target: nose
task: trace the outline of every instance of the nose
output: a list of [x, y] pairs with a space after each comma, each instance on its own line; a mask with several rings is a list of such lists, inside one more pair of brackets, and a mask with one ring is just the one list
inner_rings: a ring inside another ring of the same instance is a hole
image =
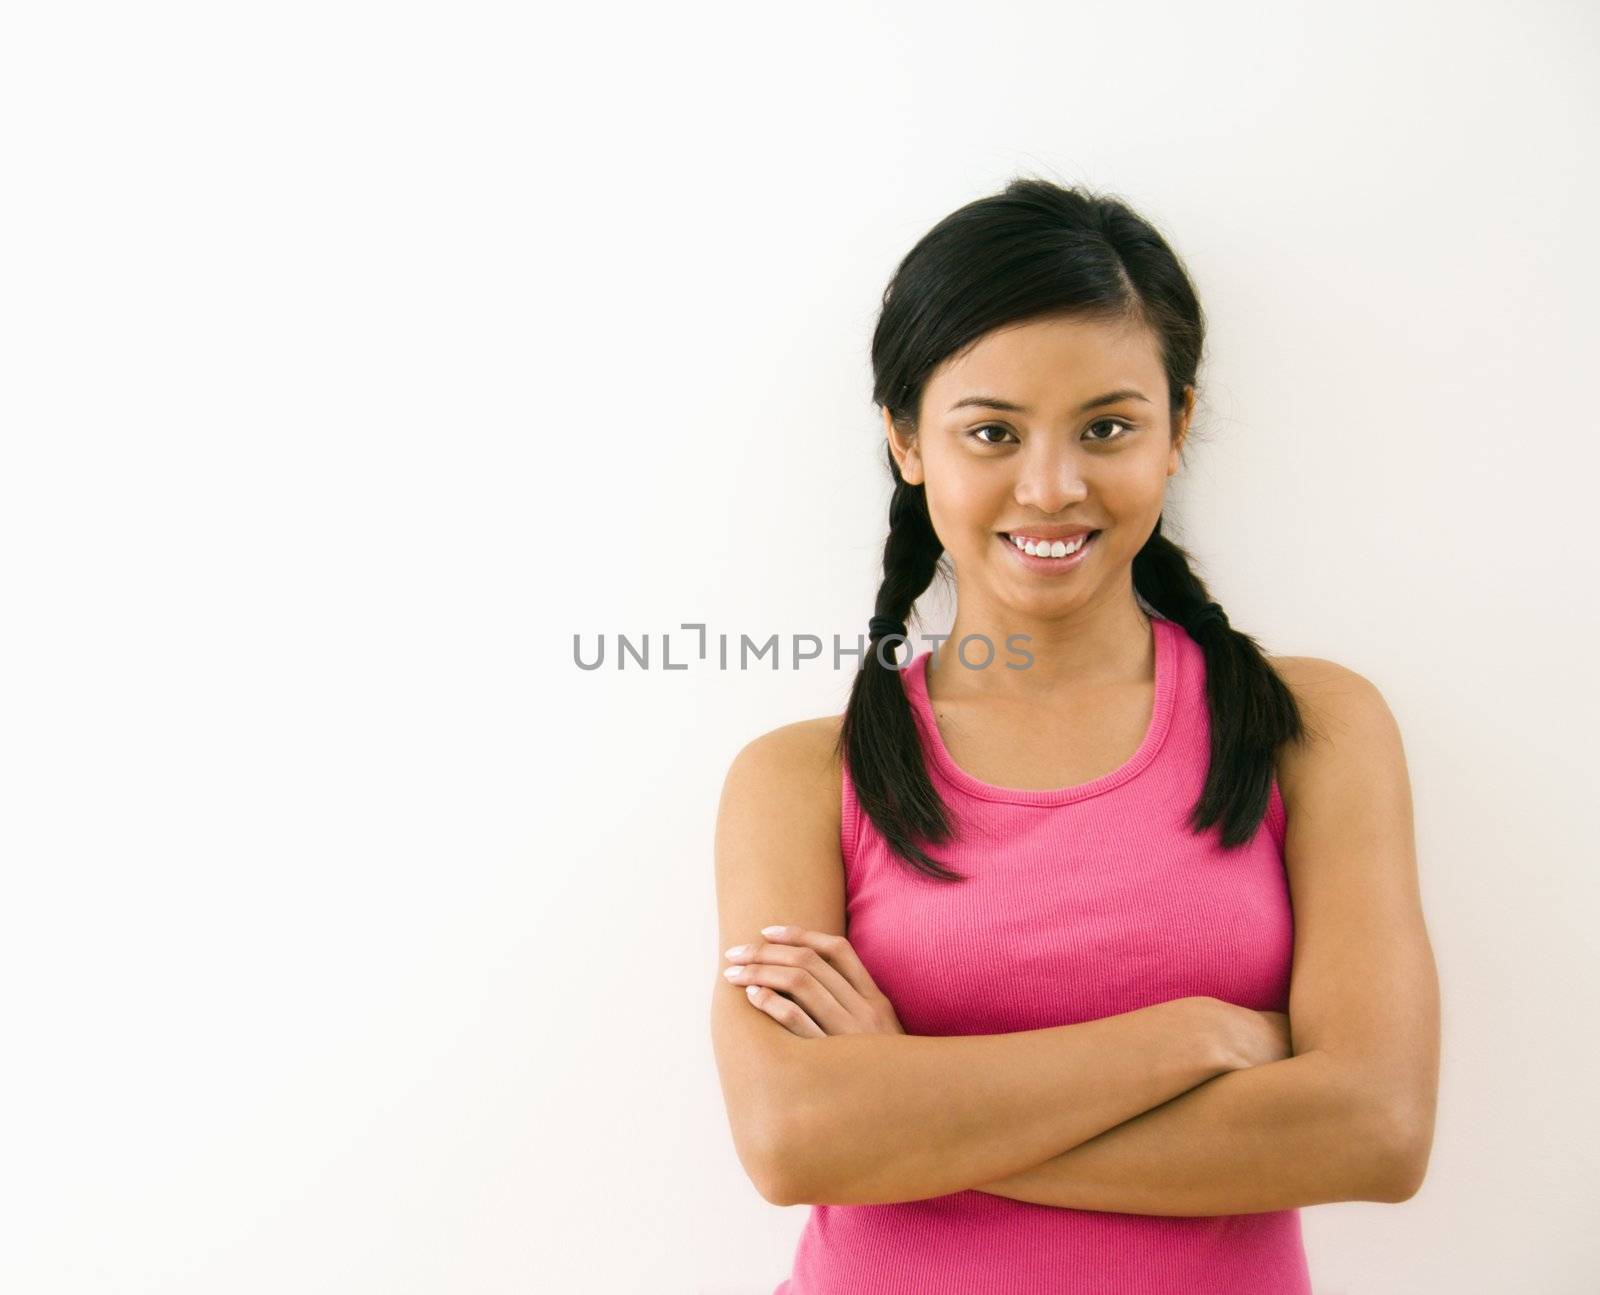
[[1051, 444], [1049, 438], [1034, 438], [1023, 455], [1017, 456], [1018, 474], [1013, 495], [1018, 504], [1043, 517], [1051, 517], [1086, 499], [1089, 489], [1083, 475], [1081, 457], [1068, 445]]

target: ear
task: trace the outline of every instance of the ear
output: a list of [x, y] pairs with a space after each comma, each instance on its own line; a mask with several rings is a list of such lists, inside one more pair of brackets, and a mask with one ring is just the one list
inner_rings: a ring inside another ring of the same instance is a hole
[[889, 410], [885, 407], [882, 412], [888, 446], [903, 479], [910, 485], [923, 484], [924, 474], [917, 437], [905, 437], [896, 426]]
[[1191, 385], [1185, 388], [1183, 407], [1179, 414], [1172, 434], [1167, 473], [1169, 477], [1177, 473], [1181, 465], [1181, 452], [1186, 439], [1195, 401], [1195, 388]]

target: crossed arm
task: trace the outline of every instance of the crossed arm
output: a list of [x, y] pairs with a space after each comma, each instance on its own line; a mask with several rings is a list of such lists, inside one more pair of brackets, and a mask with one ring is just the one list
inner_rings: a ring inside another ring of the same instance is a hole
[[1378, 690], [1360, 675], [1318, 658], [1297, 658], [1284, 671], [1321, 733], [1313, 744], [1283, 756], [1278, 776], [1290, 817], [1284, 851], [1297, 927], [1289, 1009], [1296, 1055], [1277, 1062], [1224, 1073], [1031, 1169], [983, 1185], [978, 1190], [1040, 1204], [1147, 1214], [1206, 1215], [1256, 1212], [1349, 1199], [1401, 1201], [1418, 1191], [1431, 1149], [1439, 1060], [1439, 1000], [1436, 972], [1420, 906], [1409, 783], [1399, 731]]
[[[1288, 814], [1285, 861], [1296, 923], [1288, 1012], [1292, 1056], [1241, 1068], [1195, 1065], [1180, 1011], [1135, 1025], [1111, 1020], [1066, 1028], [1065, 1034], [1094, 1029], [1098, 1039], [1031, 1034], [939, 1039], [905, 1038], [896, 1021], [850, 1020], [867, 1005], [830, 966], [805, 950], [807, 966], [834, 987], [830, 994], [787, 953], [746, 969], [753, 1005], [719, 996], [715, 1028], [725, 1089], [742, 1160], [774, 1203], [912, 1200], [965, 1189], [1070, 1208], [1184, 1216], [1245, 1213], [1349, 1199], [1404, 1200], [1418, 1190], [1431, 1146], [1438, 1063], [1438, 988], [1418, 892], [1409, 787], [1398, 730], [1381, 696], [1365, 679], [1329, 662], [1300, 657], [1278, 663], [1294, 685], [1317, 739], [1280, 754], [1278, 780]], [[738, 939], [772, 918], [819, 912], [814, 930], [841, 930], [843, 894], [820, 866], [815, 881], [789, 867], [747, 887], [743, 871], [723, 869], [724, 935]], [[810, 821], [808, 788], [797, 788], [786, 803], [785, 763], [777, 761], [773, 777], [731, 796], [718, 858], [768, 857], [773, 835], [812, 832], [819, 861], [829, 827]], [[1149, 1071], [1147, 1059], [1175, 1056], [1179, 1063]], [[793, 1002], [772, 990], [804, 986]], [[1083, 1097], [1063, 1107], [1063, 1087]]]
[[1380, 1103], [1362, 1094], [1329, 1056], [1313, 1051], [1276, 1062], [1224, 1073], [1031, 1169], [979, 1186], [976, 1190], [1042, 1205], [1154, 1215], [1200, 1216], [1260, 1212], [1342, 1200], [1399, 1201], [1412, 1195], [1416, 1179], [1410, 1134], [1394, 1120], [1380, 1115]]

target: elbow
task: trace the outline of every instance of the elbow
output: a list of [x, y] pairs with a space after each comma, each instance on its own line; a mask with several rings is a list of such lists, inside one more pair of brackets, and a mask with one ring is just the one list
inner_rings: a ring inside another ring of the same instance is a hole
[[771, 1204], [784, 1207], [807, 1203], [811, 1198], [805, 1179], [804, 1148], [808, 1145], [804, 1135], [791, 1120], [778, 1121], [763, 1140], [759, 1155], [754, 1157], [755, 1169], [751, 1176], [761, 1196]]
[[762, 1198], [772, 1205], [786, 1206], [794, 1203], [790, 1179], [785, 1176], [783, 1154], [775, 1145], [764, 1140], [740, 1141], [735, 1144], [739, 1159], [748, 1179]]
[[1341, 1142], [1353, 1151], [1344, 1161], [1346, 1179], [1339, 1199], [1398, 1204], [1415, 1197], [1425, 1178], [1433, 1140], [1434, 1106], [1433, 1096], [1404, 1092], [1383, 1073], [1340, 1067], [1341, 1077], [1337, 1083], [1345, 1133]]
[[1385, 1203], [1397, 1204], [1411, 1199], [1418, 1193], [1425, 1178], [1431, 1152], [1432, 1136], [1432, 1121], [1418, 1118], [1409, 1113], [1390, 1112], [1382, 1124], [1376, 1147], [1378, 1166], [1375, 1189], [1367, 1198]]
[[763, 1198], [772, 1205], [786, 1207], [800, 1203], [797, 1191], [797, 1177], [784, 1140], [778, 1139], [771, 1144], [762, 1156], [760, 1175], [756, 1183], [757, 1189]]
[[768, 1145], [768, 1153], [764, 1159], [765, 1175], [762, 1195], [770, 1202], [782, 1206], [811, 1205], [846, 1205], [879, 1203], [856, 1194], [853, 1177], [856, 1165], [838, 1154], [841, 1144], [838, 1125], [829, 1122], [821, 1106], [808, 1104], [791, 1111], [788, 1118], [776, 1124], [776, 1136]]

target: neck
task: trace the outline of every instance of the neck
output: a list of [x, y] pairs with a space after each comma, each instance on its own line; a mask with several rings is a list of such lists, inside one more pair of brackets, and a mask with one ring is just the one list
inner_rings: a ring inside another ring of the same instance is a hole
[[[926, 668], [930, 696], [952, 697], [981, 695], [1016, 700], [1059, 698], [1074, 692], [1154, 677], [1152, 622], [1128, 588], [1126, 597], [1084, 606], [1057, 617], [1041, 618], [1002, 608], [988, 615], [959, 605], [949, 639], [941, 643]], [[963, 637], [976, 634], [964, 654], [957, 652]], [[976, 668], [989, 654], [992, 644], [993, 658], [986, 667]], [[1015, 648], [1007, 642], [1010, 635], [1029, 637], [1016, 639]], [[962, 655], [975, 666], [963, 665]]]

